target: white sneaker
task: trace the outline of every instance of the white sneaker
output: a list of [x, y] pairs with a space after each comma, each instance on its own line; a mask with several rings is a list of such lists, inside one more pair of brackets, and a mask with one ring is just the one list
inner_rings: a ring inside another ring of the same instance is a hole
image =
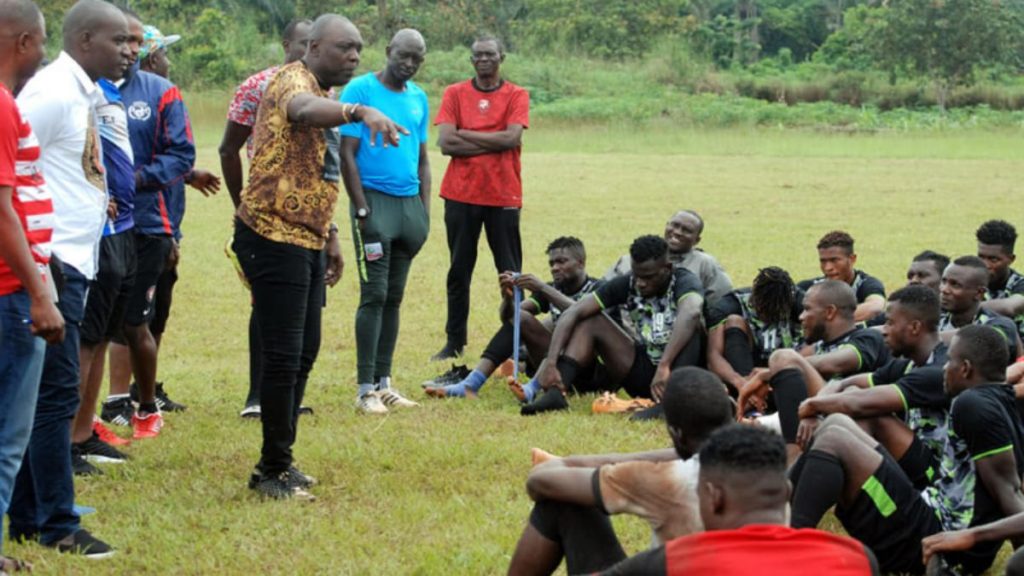
[[388, 387], [376, 392], [384, 406], [391, 408], [399, 407], [404, 408], [417, 407], [419, 404], [404, 397], [395, 389]]
[[355, 405], [356, 411], [366, 414], [384, 414], [388, 413], [388, 409], [381, 400], [379, 393], [375, 391], [366, 394], [358, 398]]

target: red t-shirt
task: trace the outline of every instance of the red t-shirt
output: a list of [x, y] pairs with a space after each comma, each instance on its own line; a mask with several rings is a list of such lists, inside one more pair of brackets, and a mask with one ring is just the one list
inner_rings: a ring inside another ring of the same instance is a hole
[[[506, 207], [522, 207], [522, 188], [520, 158], [521, 148], [517, 147], [506, 151], [467, 157], [452, 157], [441, 185], [441, 197], [475, 205]], [[472, 80], [450, 85], [445, 91], [434, 125], [451, 124], [457, 128], [485, 132], [503, 131], [510, 125], [517, 124], [528, 128], [529, 116], [529, 93], [524, 89], [505, 80], [497, 90], [486, 92], [474, 88]]]
[[[51, 197], [38, 166], [40, 151], [38, 142], [27, 121], [23, 119], [8, 88], [0, 83], [0, 187], [13, 187], [12, 202], [14, 212], [18, 215], [34, 259], [41, 267], [49, 263], [50, 245], [53, 228], [53, 207]], [[0, 296], [13, 293], [21, 289], [22, 285], [4, 260], [0, 257]]]
[[697, 576], [704, 575], [727, 576], [744, 576], [752, 574], [759, 576], [869, 576], [872, 572], [863, 544], [853, 539], [814, 529], [795, 529], [780, 525], [750, 525], [739, 529], [704, 532], [675, 539], [668, 543], [665, 550], [666, 572], [669, 576]]

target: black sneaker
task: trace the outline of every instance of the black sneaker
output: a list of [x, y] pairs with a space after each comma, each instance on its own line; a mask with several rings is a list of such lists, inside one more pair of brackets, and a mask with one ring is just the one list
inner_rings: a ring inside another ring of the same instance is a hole
[[[289, 481], [293, 487], [297, 487], [306, 490], [316, 485], [318, 482], [315, 477], [310, 476], [304, 473], [293, 465], [288, 468]], [[249, 489], [255, 489], [258, 484], [263, 480], [263, 476], [259, 469], [255, 468], [250, 477], [248, 484]]]
[[74, 444], [71, 445], [71, 463], [73, 475], [78, 476], [83, 476], [102, 475], [103, 472], [84, 458]]
[[440, 361], [459, 358], [463, 355], [463, 346], [457, 346], [447, 342], [444, 347], [430, 358], [431, 361]]
[[629, 421], [635, 421], [664, 420], [664, 411], [663, 407], [660, 403], [646, 409], [636, 412], [630, 416]]
[[422, 382], [420, 387], [427, 388], [440, 388], [449, 385], [458, 383], [468, 377], [471, 372], [466, 365], [458, 365], [452, 364], [450, 369], [436, 378]]
[[127, 455], [119, 451], [109, 444], [100, 439], [94, 431], [92, 436], [84, 442], [72, 444], [73, 450], [77, 450], [79, 456], [92, 463], [122, 463], [129, 459]]
[[[156, 406], [163, 412], [185, 412], [188, 406], [172, 401], [164, 390], [163, 382], [157, 382], [155, 392]], [[140, 395], [137, 383], [133, 381], [129, 389], [131, 400], [136, 403], [140, 402]]]
[[280, 500], [291, 499], [306, 501], [314, 501], [316, 497], [296, 484], [295, 480], [289, 471], [285, 471], [274, 476], [264, 476], [254, 473], [250, 479], [249, 484], [250, 488], [258, 493], [261, 497]]
[[551, 411], [569, 410], [569, 406], [568, 402], [563, 392], [558, 387], [552, 387], [536, 397], [533, 403], [527, 404], [522, 406], [520, 412], [522, 416], [530, 416]]
[[105, 422], [116, 425], [126, 427], [131, 426], [131, 418], [134, 414], [134, 408], [130, 397], [126, 397], [110, 401], [103, 402], [100, 414], [100, 418]]
[[93, 536], [86, 529], [79, 529], [78, 531], [49, 546], [60, 552], [80, 555], [92, 559], [103, 559], [114, 555], [114, 551], [109, 545]]

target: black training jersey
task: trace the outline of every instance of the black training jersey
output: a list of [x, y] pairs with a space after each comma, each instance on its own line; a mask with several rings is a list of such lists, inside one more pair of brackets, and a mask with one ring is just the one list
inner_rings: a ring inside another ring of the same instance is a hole
[[740, 316], [745, 320], [751, 332], [755, 346], [755, 351], [765, 362], [775, 350], [794, 347], [799, 341], [801, 332], [799, 317], [802, 311], [802, 302], [803, 292], [797, 288], [793, 307], [789, 317], [782, 321], [769, 324], [760, 319], [750, 301], [752, 292], [751, 288], [742, 288], [731, 292], [722, 297], [719, 301], [709, 308], [707, 319], [708, 329], [712, 330], [719, 326], [730, 316]]
[[[1002, 519], [1004, 515], [996, 500], [976, 474], [975, 463], [986, 458], [1010, 452], [1014, 455], [1017, 477], [1024, 475], [1024, 429], [1017, 411], [1012, 387], [1004, 384], [987, 384], [966, 390], [954, 399], [951, 406], [952, 438], [960, 439], [966, 447], [970, 460], [970, 466], [965, 468], [970, 473], [969, 480], [962, 485], [973, 498], [973, 506], [964, 512], [964, 527], [972, 527]], [[994, 559], [1003, 542], [990, 542], [976, 545], [971, 552], [975, 555]], [[947, 530], [958, 529], [944, 526]]]
[[[585, 280], [579, 289], [573, 293], [568, 293], [568, 291], [558, 284], [554, 283], [547, 284], [576, 302], [577, 302], [586, 295], [592, 293], [603, 281], [587, 276]], [[550, 313], [553, 322], [557, 322], [558, 319], [564, 311], [552, 305], [549, 299], [541, 292], [534, 292], [529, 298], [537, 307], [540, 313]]]
[[686, 268], [675, 268], [665, 291], [660, 295], [648, 298], [642, 296], [635, 290], [632, 273], [614, 278], [598, 287], [593, 294], [603, 310], [617, 306], [627, 315], [634, 326], [652, 364], [658, 363], [671, 336], [678, 309], [679, 302], [688, 297], [696, 297], [703, 298], [703, 287], [699, 279]]
[[[876, 278], [860, 270], [854, 270], [854, 279], [851, 285], [855, 293], [858, 305], [864, 302], [871, 296], [878, 296], [884, 299], [886, 294], [883, 283]], [[814, 285], [827, 280], [823, 275], [815, 278], [804, 280], [796, 285], [805, 292]]]
[[820, 341], [814, 344], [815, 354], [824, 354], [846, 347], [853, 349], [858, 354], [858, 367], [853, 371], [839, 376], [843, 376], [865, 372], [871, 372], [885, 365], [890, 360], [891, 355], [882, 335], [879, 331], [861, 327], [857, 327], [831, 341]]
[[[998, 290], [993, 290], [989, 289], [986, 294], [986, 299], [990, 300], [1006, 298], [1015, 294], [1024, 295], [1024, 276], [1012, 269], [1010, 269], [1007, 281], [1002, 289]], [[1024, 314], [1020, 314], [1012, 319], [1022, 340], [1024, 340]]]
[[[1017, 356], [1017, 340], [1015, 336], [1017, 332], [1017, 327], [1012, 320], [984, 308], [980, 306], [971, 324], [988, 326], [993, 328], [1001, 334], [1006, 342], [1009, 363], [1013, 363]], [[951, 312], [943, 312], [940, 316], [938, 328], [939, 332], [954, 331], [960, 328], [953, 324]]]
[[899, 394], [903, 402], [903, 418], [905, 423], [924, 444], [938, 461], [941, 458], [947, 442], [950, 401], [945, 391], [943, 367], [946, 361], [948, 351], [945, 344], [939, 343], [923, 365], [917, 366], [912, 360], [905, 358], [894, 358], [869, 376], [870, 386], [892, 385]]

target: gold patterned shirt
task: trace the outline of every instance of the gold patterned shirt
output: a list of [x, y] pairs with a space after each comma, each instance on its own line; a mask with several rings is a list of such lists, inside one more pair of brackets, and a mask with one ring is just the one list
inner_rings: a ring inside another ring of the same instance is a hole
[[254, 153], [249, 172], [249, 185], [242, 191], [237, 217], [258, 234], [270, 240], [316, 250], [324, 247], [339, 192], [340, 164], [338, 153], [339, 135], [334, 128], [323, 129], [287, 120], [287, 106], [293, 97], [307, 92], [318, 97], [328, 97], [328, 92], [321, 88], [316, 78], [301, 60], [281, 67], [266, 86], [253, 129]]

